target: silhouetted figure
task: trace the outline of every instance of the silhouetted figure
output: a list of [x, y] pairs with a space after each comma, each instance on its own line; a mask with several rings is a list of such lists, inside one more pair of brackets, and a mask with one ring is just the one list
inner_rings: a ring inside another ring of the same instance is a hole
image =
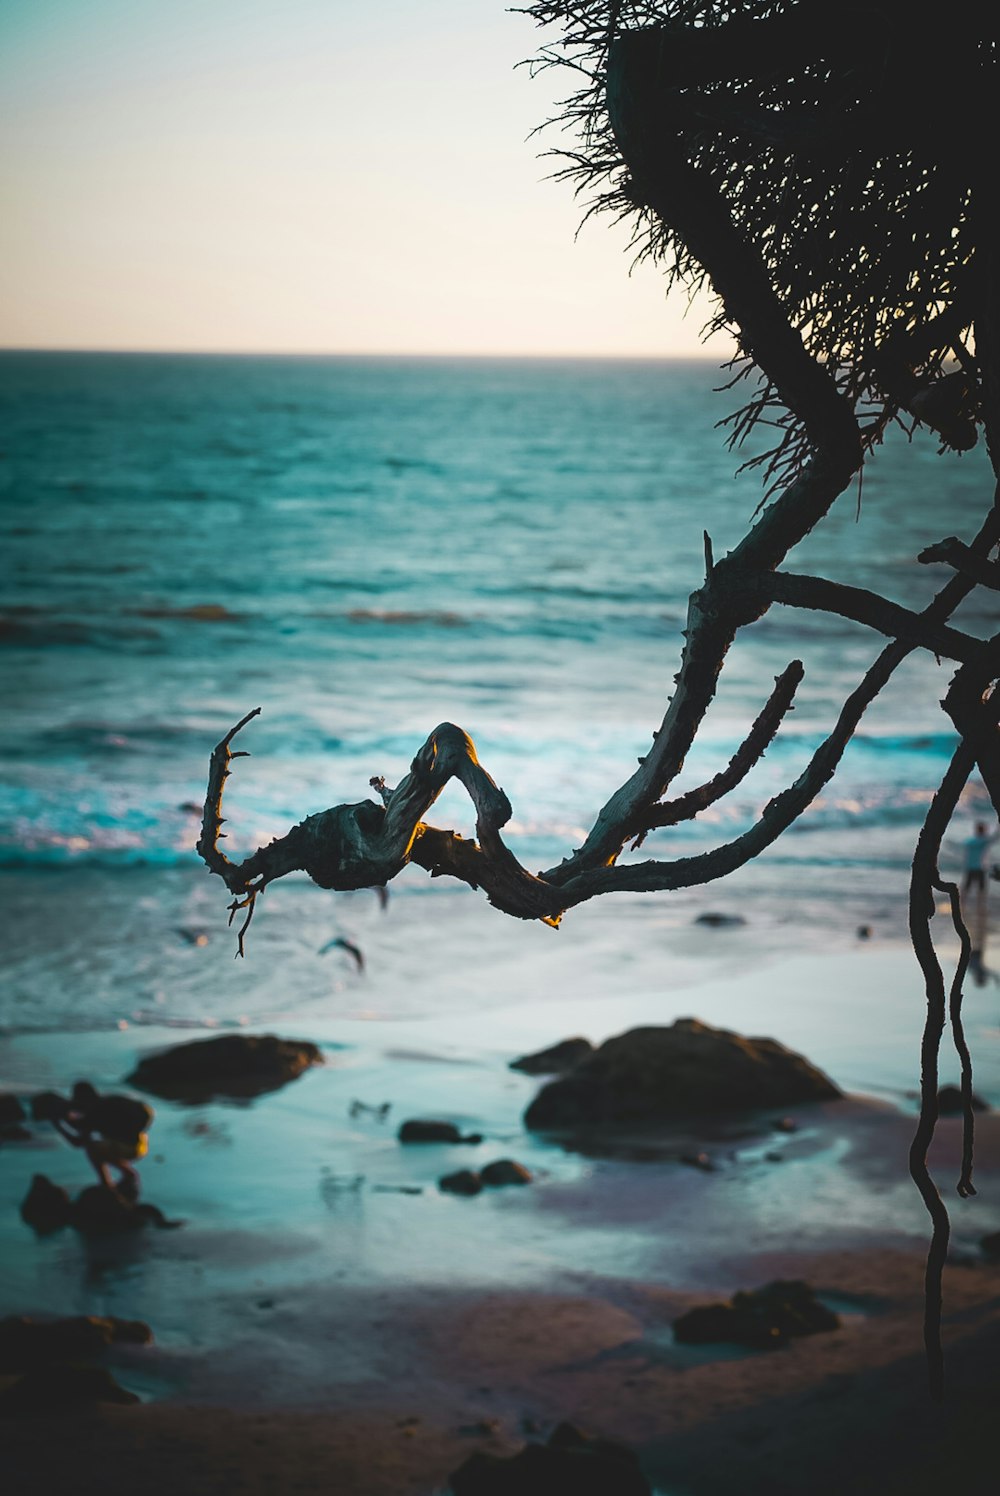
[[987, 854], [989, 847], [1000, 837], [1000, 829], [988, 834], [986, 822], [979, 821], [975, 825], [974, 834], [964, 842], [964, 873], [962, 887], [963, 895], [975, 888], [985, 891], [987, 867]]
[[121, 1095], [102, 1095], [87, 1081], [75, 1083], [69, 1100], [60, 1112], [54, 1107], [51, 1119], [59, 1132], [72, 1146], [82, 1147], [104, 1187], [114, 1189], [108, 1170], [112, 1166], [119, 1174], [118, 1190], [134, 1199], [139, 1194], [139, 1176], [133, 1164], [148, 1153], [147, 1131], [153, 1119], [153, 1110], [143, 1102]]

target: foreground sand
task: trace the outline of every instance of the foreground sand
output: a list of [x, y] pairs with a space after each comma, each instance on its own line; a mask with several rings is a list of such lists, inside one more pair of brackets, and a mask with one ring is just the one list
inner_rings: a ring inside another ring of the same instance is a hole
[[[187, 1359], [185, 1394], [95, 1414], [6, 1420], [0, 1452], [0, 1489], [39, 1496], [146, 1493], [340, 1493], [344, 1496], [429, 1496], [447, 1489], [447, 1477], [475, 1447], [507, 1454], [565, 1419], [633, 1446], [663, 1496], [796, 1496], [800, 1492], [929, 1493], [951, 1488], [976, 1496], [997, 1490], [993, 1430], [1000, 1387], [1000, 1269], [959, 1229], [945, 1285], [948, 1390], [943, 1406], [929, 1402], [922, 1348], [922, 1246], [762, 1250], [733, 1217], [729, 1239], [719, 1240], [719, 1220], [705, 1211], [705, 1257], [721, 1293], [782, 1277], [804, 1277], [843, 1314], [842, 1328], [766, 1353], [675, 1346], [669, 1325], [684, 1308], [713, 1296], [704, 1289], [672, 1289], [668, 1267], [653, 1281], [573, 1270], [573, 1229], [589, 1211], [619, 1217], [623, 1236], [645, 1217], [677, 1206], [635, 1185], [644, 1175], [612, 1168], [597, 1172], [562, 1206], [568, 1260], [561, 1290], [454, 1285], [286, 1283], [277, 1301], [264, 1300], [266, 1327]], [[847, 1101], [837, 1126], [854, 1144], [843, 1165], [860, 1199], [893, 1171], [911, 1119]], [[985, 1199], [1000, 1195], [1000, 1116], [980, 1120], [979, 1183]], [[160, 1353], [155, 1348], [127, 1350], [115, 1365], [124, 1384]], [[935, 1153], [940, 1174], [957, 1145], [957, 1122], [946, 1121]]]
[[[308, 1411], [164, 1404], [104, 1410], [92, 1416], [27, 1419], [4, 1428], [0, 1471], [7, 1491], [103, 1493], [341, 1493], [345, 1496], [427, 1496], [445, 1487], [447, 1474], [476, 1446], [506, 1453], [566, 1416], [589, 1430], [630, 1442], [662, 1492], [706, 1496], [746, 1493], [962, 1491], [975, 1496], [996, 1490], [994, 1423], [1000, 1384], [1000, 1267], [980, 1263], [950, 1268], [947, 1286], [948, 1395], [943, 1408], [928, 1403], [919, 1344], [922, 1265], [914, 1255], [882, 1252], [770, 1261], [774, 1273], [805, 1272], [813, 1282], [866, 1307], [841, 1329], [774, 1352], [707, 1360], [677, 1354], [663, 1330], [686, 1298], [641, 1285], [570, 1294], [427, 1295], [354, 1301], [334, 1330], [349, 1357], [356, 1337], [378, 1337], [386, 1371], [380, 1382], [342, 1387]], [[255, 1404], [264, 1392], [246, 1364], [233, 1373]]]
[[[381, 1026], [290, 1020], [282, 1030], [326, 1043], [329, 1063], [252, 1106], [158, 1107], [145, 1179], [147, 1197], [188, 1222], [182, 1231], [150, 1234], [118, 1252], [64, 1235], [36, 1241], [16, 1212], [31, 1173], [40, 1169], [74, 1188], [87, 1181], [85, 1164], [47, 1135], [0, 1154], [0, 1308], [6, 1313], [115, 1313], [149, 1320], [157, 1342], [112, 1359], [119, 1380], [144, 1394], [143, 1404], [68, 1417], [5, 1419], [0, 1434], [0, 1491], [33, 1496], [300, 1492], [344, 1496], [436, 1496], [472, 1449], [512, 1452], [562, 1419], [633, 1446], [662, 1496], [730, 1496], [958, 1491], [975, 1496], [999, 1489], [991, 1435], [1000, 1388], [1000, 1266], [983, 1257], [978, 1238], [1000, 1228], [1000, 1111], [980, 1118], [976, 1202], [954, 1199], [959, 1123], [942, 1121], [932, 1162], [954, 1214], [954, 1251], [946, 1282], [947, 1403], [937, 1408], [927, 1398], [921, 1327], [926, 1218], [905, 1173], [913, 1111], [887, 1062], [908, 1073], [899, 1035], [921, 1012], [909, 961], [870, 951], [851, 959], [801, 958], [734, 983], [726, 977], [661, 997], [572, 1004], [573, 1024], [596, 1038], [632, 1023], [690, 1012], [793, 1042], [850, 1087], [853, 1066], [887, 1078], [880, 1101], [869, 1095], [797, 1110], [798, 1131], [776, 1135], [771, 1122], [673, 1132], [655, 1147], [588, 1159], [524, 1132], [519, 1121], [533, 1083], [505, 1068], [510, 1053], [572, 1032], [563, 1013], [541, 1007]], [[675, 1347], [669, 1325], [684, 1308], [780, 1277], [804, 1277], [844, 1314], [842, 1329], [765, 1354]], [[87, 1073], [103, 1086], [119, 1083], [143, 1048], [178, 1036], [131, 1029], [93, 1034], [14, 1036], [1, 1046], [8, 1076], [27, 1092]], [[460, 1200], [439, 1194], [442, 1171], [501, 1155], [521, 1157], [536, 1173], [536, 1185]], [[480, 1150], [405, 1150], [394, 1141], [400, 1116], [442, 1112], [487, 1134]], [[973, 998], [978, 1085], [995, 1108], [999, 1101], [992, 993]], [[394, 1102], [390, 1124], [350, 1113], [352, 1098]], [[683, 1166], [680, 1156], [706, 1148], [719, 1164], [712, 1174]]]

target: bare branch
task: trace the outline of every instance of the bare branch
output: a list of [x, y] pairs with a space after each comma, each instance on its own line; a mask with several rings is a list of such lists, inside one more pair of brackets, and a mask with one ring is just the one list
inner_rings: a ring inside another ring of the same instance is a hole
[[962, 1005], [965, 980], [972, 957], [972, 942], [962, 911], [960, 890], [956, 882], [936, 881], [934, 887], [948, 895], [953, 925], [960, 942], [960, 952], [949, 994], [949, 1012], [954, 1042], [961, 1069], [961, 1089], [963, 1105], [963, 1158], [957, 1193], [964, 1199], [977, 1193], [972, 1182], [975, 1120], [972, 1087], [972, 1061], [965, 1034], [962, 1016]]
[[927, 1157], [938, 1117], [938, 1057], [946, 1016], [945, 982], [929, 928], [935, 909], [933, 886], [939, 881], [937, 867], [941, 842], [974, 764], [974, 753], [964, 740], [959, 746], [929, 807], [914, 853], [910, 883], [909, 924], [912, 943], [924, 976], [927, 1004], [927, 1013], [921, 1047], [921, 1107], [909, 1157], [910, 1172], [932, 1221], [932, 1237], [926, 1265], [924, 1332], [931, 1395], [939, 1400], [943, 1395], [943, 1355], [941, 1339], [942, 1277], [950, 1233], [949, 1214], [928, 1170]]
[[760, 759], [774, 737], [783, 718], [792, 707], [793, 697], [804, 676], [804, 668], [800, 661], [793, 661], [776, 680], [775, 688], [744, 740], [725, 769], [704, 784], [671, 801], [657, 805], [642, 813], [642, 827], [627, 831], [628, 836], [637, 835], [634, 848], [640, 845], [649, 831], [691, 819], [737, 786]]
[[1000, 691], [997, 687], [997, 679], [1000, 674], [1000, 634], [993, 637], [984, 648], [985, 664], [963, 666], [955, 675], [942, 704], [952, 719], [959, 734], [972, 745], [979, 770], [996, 812], [1000, 818], [1000, 728], [997, 723], [1000, 712]]
[[871, 627], [889, 638], [901, 639], [929, 650], [936, 655], [973, 664], [983, 659], [984, 642], [950, 627], [944, 626], [868, 590], [839, 583], [822, 578], [778, 571], [763, 578], [758, 584], [772, 602], [835, 614]]
[[757, 822], [740, 837], [707, 853], [681, 859], [610, 866], [582, 872], [559, 888], [567, 909], [598, 895], [614, 891], [650, 892], [688, 887], [714, 881], [738, 869], [770, 845], [807, 807], [832, 776], [865, 710], [910, 650], [907, 645], [896, 642], [887, 646], [844, 705], [834, 730], [815, 752], [808, 766], [792, 785], [768, 803]]
[[224, 820], [221, 813], [224, 787], [230, 772], [229, 765], [234, 756], [229, 747], [237, 733], [262, 711], [259, 706], [246, 714], [215, 747], [211, 756], [201, 831], [196, 849], [211, 871], [220, 875], [233, 893], [243, 893], [246, 888], [246, 881], [240, 878], [239, 871], [217, 846]]
[[739, 627], [759, 617], [769, 605], [765, 595], [751, 585], [761, 572], [776, 566], [828, 509], [845, 484], [817, 459], [768, 506], [736, 550], [714, 563], [710, 577], [689, 599], [684, 648], [673, 697], [655, 735], [653, 747], [638, 768], [602, 808], [583, 846], [557, 866], [544, 872], [545, 880], [562, 885], [589, 869], [606, 867], [618, 857], [633, 826], [641, 827], [642, 814], [662, 799], [682, 766], [699, 727], [713, 699], [722, 665]]
[[993, 590], [1000, 590], [1000, 563], [990, 561], [976, 554], [957, 537], [950, 536], [920, 552], [917, 558], [922, 564], [939, 563], [947, 564], [973, 581]]

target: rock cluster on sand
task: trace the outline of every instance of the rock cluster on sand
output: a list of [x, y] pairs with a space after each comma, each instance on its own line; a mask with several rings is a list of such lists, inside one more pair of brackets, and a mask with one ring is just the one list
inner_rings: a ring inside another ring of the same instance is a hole
[[398, 1140], [402, 1143], [480, 1144], [483, 1135], [474, 1133], [465, 1136], [453, 1122], [431, 1119], [410, 1119], [402, 1123], [398, 1132]]
[[[954, 1085], [944, 1085], [938, 1091], [938, 1109], [941, 1116], [961, 1115], [964, 1110], [964, 1103], [961, 1089]], [[989, 1110], [988, 1104], [974, 1092], [971, 1095], [972, 1111], [981, 1112]]]
[[152, 1225], [165, 1229], [174, 1228], [182, 1223], [167, 1219], [159, 1208], [154, 1205], [128, 1198], [120, 1192], [97, 1185], [84, 1189], [74, 1201], [65, 1189], [56, 1185], [44, 1175], [36, 1174], [20, 1209], [22, 1219], [39, 1235], [48, 1235], [70, 1225], [85, 1235], [101, 1236], [131, 1232]]
[[530, 1075], [559, 1074], [571, 1069], [594, 1052], [593, 1046], [588, 1039], [580, 1037], [572, 1037], [559, 1042], [541, 1051], [523, 1056], [510, 1062], [509, 1067]]
[[839, 1316], [819, 1302], [809, 1285], [799, 1280], [778, 1280], [756, 1291], [736, 1293], [728, 1303], [720, 1302], [694, 1308], [673, 1323], [674, 1339], [685, 1344], [732, 1343], [754, 1348], [771, 1348], [781, 1345], [788, 1339], [837, 1329], [840, 1324]]
[[283, 1039], [272, 1035], [233, 1034], [190, 1042], [144, 1058], [127, 1079], [130, 1083], [164, 1098], [187, 1101], [206, 1101], [215, 1096], [234, 1097], [251, 1097], [277, 1089], [300, 1076], [307, 1068], [324, 1063], [322, 1053], [316, 1045], [308, 1041]]
[[0, 1319], [0, 1371], [22, 1373], [17, 1380], [0, 1392], [0, 1416], [16, 1416], [83, 1408], [101, 1403], [135, 1404], [140, 1398], [121, 1386], [107, 1367], [88, 1363], [114, 1344], [150, 1344], [153, 1338], [151, 1328], [143, 1322], [108, 1317], [82, 1316], [58, 1320], [39, 1321], [27, 1316]]
[[587, 1437], [569, 1423], [557, 1426], [546, 1445], [530, 1442], [517, 1455], [505, 1458], [481, 1451], [474, 1452], [450, 1477], [451, 1496], [552, 1496], [564, 1492], [573, 1496], [651, 1496], [651, 1488], [634, 1453], [625, 1446], [609, 1440]]
[[121, 1386], [108, 1368], [71, 1362], [32, 1368], [0, 1393], [0, 1416], [19, 1417], [27, 1414], [57, 1412], [105, 1403], [134, 1404], [140, 1401], [138, 1396]]
[[0, 1370], [18, 1371], [60, 1360], [77, 1361], [97, 1355], [113, 1344], [150, 1344], [153, 1338], [152, 1330], [146, 1322], [121, 1319], [113, 1316], [80, 1316], [51, 1320], [38, 1320], [29, 1316], [12, 1316], [0, 1320]]
[[669, 1027], [642, 1027], [608, 1040], [566, 1074], [544, 1086], [525, 1113], [525, 1124], [532, 1129], [557, 1129], [609, 1123], [646, 1123], [721, 1112], [727, 1113], [838, 1098], [842, 1094], [832, 1081], [804, 1058], [770, 1038], [749, 1038], [690, 1019], [680, 1019]]

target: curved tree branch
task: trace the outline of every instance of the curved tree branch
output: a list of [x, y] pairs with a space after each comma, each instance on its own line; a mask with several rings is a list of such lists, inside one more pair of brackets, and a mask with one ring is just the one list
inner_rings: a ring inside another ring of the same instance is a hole
[[918, 553], [917, 560], [923, 564], [944, 563], [979, 584], [1000, 592], [1000, 564], [977, 555], [957, 537], [950, 536]]
[[727, 794], [741, 782], [760, 759], [773, 739], [785, 715], [792, 709], [794, 695], [804, 676], [804, 669], [800, 661], [793, 661], [776, 680], [775, 688], [744, 740], [725, 769], [704, 784], [671, 801], [657, 805], [637, 814], [637, 825], [626, 832], [627, 837], [636, 836], [633, 848], [640, 846], [649, 830], [670, 826], [695, 817], [703, 810]]
[[928, 1170], [927, 1156], [938, 1119], [938, 1055], [946, 1018], [945, 981], [930, 932], [930, 921], [935, 912], [933, 888], [939, 881], [937, 866], [941, 842], [975, 762], [971, 747], [963, 741], [958, 747], [925, 818], [914, 854], [910, 883], [909, 924], [912, 943], [924, 976], [927, 1010], [921, 1046], [921, 1107], [909, 1155], [910, 1172], [932, 1221], [932, 1237], [926, 1265], [924, 1331], [931, 1395], [939, 1400], [943, 1395], [943, 1353], [941, 1340], [942, 1276], [950, 1233], [949, 1214]]
[[972, 664], [982, 661], [985, 648], [983, 641], [938, 623], [868, 590], [839, 583], [823, 578], [778, 571], [763, 577], [758, 585], [771, 602], [813, 610], [829, 612], [870, 627], [890, 638], [900, 639], [929, 650], [937, 656]]

